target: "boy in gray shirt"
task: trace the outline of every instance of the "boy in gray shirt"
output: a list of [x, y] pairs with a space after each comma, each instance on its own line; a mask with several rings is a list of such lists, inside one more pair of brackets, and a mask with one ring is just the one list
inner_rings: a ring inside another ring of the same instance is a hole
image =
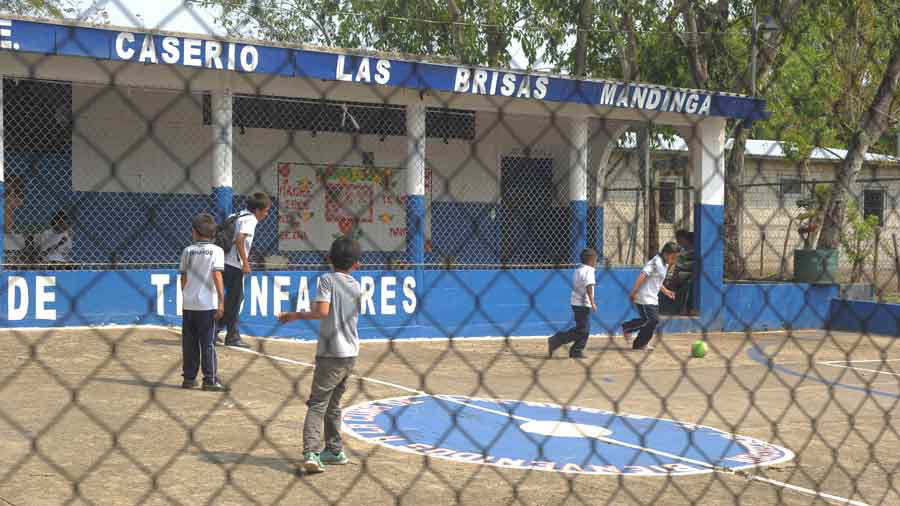
[[303, 432], [304, 446], [304, 468], [307, 473], [319, 473], [325, 470], [324, 464], [341, 465], [350, 462], [343, 451], [340, 433], [341, 419], [341, 398], [346, 389], [347, 381], [353, 370], [359, 351], [359, 341], [357, 326], [362, 293], [360, 285], [350, 274], [358, 267], [361, 249], [357, 241], [345, 237], [334, 240], [329, 253], [329, 258], [334, 270], [318, 277], [316, 294], [312, 311], [290, 312], [278, 315], [279, 322], [286, 323], [297, 320], [321, 320], [315, 363], [315, 369]]

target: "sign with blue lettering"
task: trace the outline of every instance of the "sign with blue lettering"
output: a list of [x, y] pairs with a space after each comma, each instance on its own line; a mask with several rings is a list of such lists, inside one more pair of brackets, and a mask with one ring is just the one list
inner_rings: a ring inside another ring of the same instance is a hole
[[594, 106], [706, 116], [717, 116], [757, 120], [766, 118], [765, 100], [731, 94], [639, 84], [627, 84], [598, 80], [580, 80], [544, 74], [399, 60], [368, 56], [333, 53], [286, 47], [274, 47], [229, 40], [213, 40], [155, 33], [124, 32], [86, 26], [49, 24], [20, 20], [0, 20], [0, 49], [66, 56], [74, 56], [148, 64], [173, 65], [237, 72], [270, 74], [363, 84], [372, 84], [455, 93], [582, 104]]
[[687, 475], [778, 464], [792, 459], [795, 455], [790, 450], [753, 438], [731, 434], [711, 427], [645, 416], [612, 412], [607, 410], [538, 402], [476, 398], [464, 396], [418, 395], [361, 403], [345, 409], [342, 430], [361, 440], [405, 452], [454, 461], [518, 469], [528, 469], [580, 474], [660, 476]]

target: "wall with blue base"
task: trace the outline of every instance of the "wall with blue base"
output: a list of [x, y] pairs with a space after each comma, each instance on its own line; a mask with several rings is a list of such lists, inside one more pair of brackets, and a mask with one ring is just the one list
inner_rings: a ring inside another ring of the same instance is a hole
[[[371, 296], [365, 299], [359, 325], [362, 338], [386, 338], [548, 335], [572, 325], [569, 301], [572, 270], [428, 270], [417, 279], [415, 271], [362, 271], [354, 274]], [[170, 270], [115, 271], [78, 271], [8, 272], [0, 275], [0, 327], [50, 327], [115, 324], [179, 324], [176, 272]], [[763, 330], [786, 328], [823, 328], [828, 315], [822, 312], [836, 295], [838, 288], [793, 284], [727, 284], [720, 325], [704, 329], [711, 332]], [[319, 271], [255, 273], [246, 280], [242, 321], [243, 331], [249, 335], [312, 339], [316, 336], [317, 323], [300, 322], [284, 326], [276, 325], [273, 314], [306, 306], [314, 297]], [[620, 323], [637, 315], [626, 296], [638, 274], [638, 269], [598, 269], [596, 294], [599, 308], [591, 320], [593, 334], [620, 333]], [[674, 318], [663, 321], [660, 332], [704, 332], [700, 318]]]
[[900, 305], [861, 301], [833, 299], [829, 308], [829, 319], [827, 328], [838, 331], [846, 331], [900, 337]]

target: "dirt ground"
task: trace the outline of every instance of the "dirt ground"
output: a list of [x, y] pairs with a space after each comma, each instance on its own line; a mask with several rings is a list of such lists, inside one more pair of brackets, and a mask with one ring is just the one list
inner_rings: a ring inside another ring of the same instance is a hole
[[[352, 462], [309, 477], [297, 471], [301, 456], [300, 435], [312, 368], [270, 356], [301, 362], [313, 361], [312, 343], [248, 339], [260, 354], [218, 348], [220, 374], [233, 390], [228, 395], [181, 390], [180, 335], [170, 329], [144, 327], [41, 331], [0, 331], [0, 504], [13, 506], [71, 504], [320, 504], [365, 505], [521, 504], [792, 505], [839, 503], [737, 475], [721, 473], [657, 477], [580, 475], [509, 469], [437, 459], [401, 452], [344, 436]], [[797, 454], [787, 463], [749, 470], [765, 478], [869, 504], [900, 504], [900, 423], [896, 418], [900, 396], [900, 351], [892, 338], [812, 332], [708, 335], [711, 349], [706, 359], [689, 359], [690, 344], [697, 336], [665, 335], [652, 353], [630, 352], [622, 339], [591, 338], [585, 360], [547, 359], [545, 339], [380, 342], [363, 344], [357, 374], [430, 393], [549, 402], [647, 415], [706, 425], [780, 445]], [[409, 394], [390, 385], [358, 380], [350, 386], [343, 405]]]

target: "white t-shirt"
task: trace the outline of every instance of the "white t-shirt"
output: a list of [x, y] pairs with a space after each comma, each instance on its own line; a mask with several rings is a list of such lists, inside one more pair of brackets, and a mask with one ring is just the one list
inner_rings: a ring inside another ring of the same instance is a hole
[[[249, 257], [255, 231], [258, 221], [256, 217], [252, 212], [246, 210], [240, 212], [238, 219], [235, 222], [235, 238], [240, 234], [245, 234], [244, 243], [245, 251]], [[225, 259], [225, 264], [241, 269], [242, 265], [237, 246], [233, 244]]]
[[636, 303], [643, 305], [650, 305], [659, 306], [658, 294], [666, 278], [668, 268], [660, 255], [656, 255], [645, 265], [641, 272], [647, 276], [643, 284], [639, 289], [635, 299]]
[[579, 306], [590, 307], [591, 305], [588, 295], [588, 289], [593, 290], [593, 286], [596, 284], [595, 275], [595, 268], [585, 265], [580, 265], [573, 275], [573, 281], [570, 302], [571, 306]]
[[25, 239], [23, 235], [11, 232], [4, 232], [4, 240], [3, 249], [7, 251], [19, 251], [23, 249], [25, 244]]
[[182, 254], [179, 270], [182, 276], [187, 276], [187, 282], [183, 291], [183, 310], [202, 311], [214, 310], [218, 308], [218, 294], [215, 287], [213, 276], [214, 271], [224, 271], [224, 251], [217, 245], [203, 241], [187, 247]]
[[71, 237], [68, 230], [57, 232], [51, 228], [44, 231], [39, 235], [38, 244], [41, 253], [47, 261], [56, 262], [69, 262], [72, 245]]

